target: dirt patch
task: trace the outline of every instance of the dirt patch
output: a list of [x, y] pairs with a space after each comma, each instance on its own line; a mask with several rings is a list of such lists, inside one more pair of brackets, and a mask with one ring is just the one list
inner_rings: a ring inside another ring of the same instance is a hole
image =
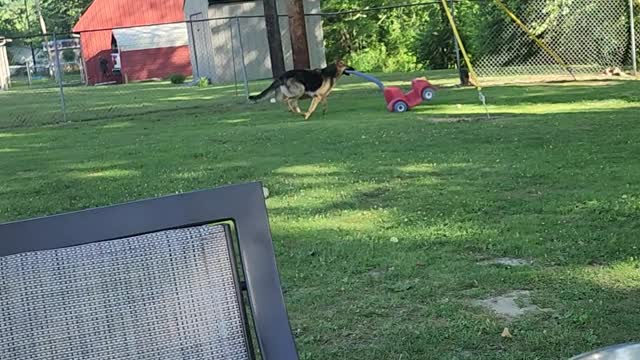
[[482, 265], [500, 265], [514, 267], [518, 267], [531, 265], [533, 263], [530, 261], [525, 259], [511, 258], [505, 257], [503, 258], [499, 258], [482, 261], [477, 264]]
[[364, 192], [360, 195], [364, 198], [371, 198], [375, 199], [380, 198], [385, 195], [390, 191], [390, 189], [380, 187], [382, 188], [377, 188], [367, 191]]
[[549, 310], [542, 309], [531, 303], [531, 295], [529, 291], [525, 290], [517, 290], [501, 296], [491, 298], [484, 300], [478, 300], [473, 302], [473, 304], [491, 310], [501, 317], [511, 320], [530, 313], [537, 313]]
[[479, 115], [474, 117], [432, 117], [426, 118], [420, 117], [419, 119], [427, 122], [436, 124], [441, 123], [458, 123], [475, 122], [483, 120], [486, 120], [486, 115], [484, 116]]
[[381, 269], [374, 269], [367, 272], [367, 275], [371, 278], [376, 280], [380, 279], [384, 276], [386, 271]]

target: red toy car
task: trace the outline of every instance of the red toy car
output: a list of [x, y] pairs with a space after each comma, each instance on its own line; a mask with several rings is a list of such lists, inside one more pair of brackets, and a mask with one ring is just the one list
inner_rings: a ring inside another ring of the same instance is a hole
[[429, 101], [433, 99], [436, 91], [434, 86], [431, 83], [424, 79], [414, 79], [412, 82], [412, 88], [408, 93], [404, 94], [401, 88], [395, 87], [388, 87], [384, 89], [384, 96], [387, 103], [387, 107], [389, 111], [402, 113], [420, 104], [424, 101]]
[[346, 72], [363, 78], [376, 84], [383, 92], [387, 105], [388, 111], [403, 113], [425, 101], [430, 101], [435, 97], [436, 89], [430, 82], [425, 79], [420, 78], [412, 80], [412, 90], [405, 94], [403, 93], [402, 89], [395, 87], [385, 87], [383, 83], [378, 79], [370, 75], [353, 70], [347, 70]]

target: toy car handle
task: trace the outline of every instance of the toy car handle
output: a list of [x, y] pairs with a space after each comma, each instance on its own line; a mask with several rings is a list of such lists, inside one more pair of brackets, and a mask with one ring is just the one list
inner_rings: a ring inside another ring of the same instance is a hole
[[365, 74], [358, 71], [352, 70], [345, 70], [346, 73], [355, 75], [365, 79], [376, 84], [380, 89], [380, 90], [384, 90], [385, 87], [383, 83], [378, 79], [377, 78], [370, 75]]

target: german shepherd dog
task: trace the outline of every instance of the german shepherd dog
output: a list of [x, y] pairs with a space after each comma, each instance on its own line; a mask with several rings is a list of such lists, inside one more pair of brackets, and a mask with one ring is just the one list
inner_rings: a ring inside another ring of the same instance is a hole
[[[343, 61], [339, 60], [322, 69], [304, 70], [294, 70], [288, 71], [276, 79], [269, 87], [259, 94], [248, 98], [253, 101], [257, 101], [266, 97], [273, 92], [277, 92], [277, 97], [282, 99], [292, 113], [293, 112], [304, 115], [305, 120], [309, 119], [315, 111], [320, 103], [324, 104], [323, 115], [327, 112], [328, 107], [327, 98], [335, 87], [337, 81], [343, 74], [350, 75], [344, 71], [354, 69], [348, 66]], [[311, 98], [312, 102], [307, 112], [303, 114], [298, 104], [299, 99]]]

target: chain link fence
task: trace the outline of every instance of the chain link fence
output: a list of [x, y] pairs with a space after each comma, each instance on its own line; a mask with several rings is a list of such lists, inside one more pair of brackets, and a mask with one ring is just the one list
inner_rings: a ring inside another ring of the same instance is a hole
[[[195, 18], [182, 23], [119, 28], [108, 31], [109, 43], [104, 51], [82, 54], [79, 37], [85, 35], [90, 46], [95, 32], [98, 38], [104, 36], [101, 30], [80, 35], [69, 34], [26, 37], [13, 40], [7, 44], [10, 66], [10, 87], [1, 98], [3, 111], [0, 115], [0, 128], [24, 127], [96, 120], [127, 118], [176, 111], [212, 107], [212, 100], [223, 98], [240, 103], [245, 102], [249, 93], [263, 87], [263, 81], [272, 77], [264, 16], [241, 16], [217, 18]], [[322, 23], [318, 16], [307, 19], [309, 31], [316, 37], [312, 50], [312, 66], [321, 67], [325, 65], [324, 52], [321, 39]], [[281, 16], [282, 41], [288, 68], [293, 66], [287, 16]], [[173, 77], [182, 78], [173, 84]], [[184, 36], [175, 34], [184, 31]]]
[[79, 44], [75, 38], [55, 40], [49, 36], [36, 36], [13, 40], [5, 45], [9, 66], [9, 87], [8, 94], [2, 98], [2, 119], [0, 127], [27, 126], [40, 123], [42, 118], [46, 118], [48, 122], [54, 123], [64, 121], [65, 114], [62, 108], [63, 98], [59, 90], [67, 86], [79, 85], [81, 81], [81, 70], [79, 48]]
[[[192, 77], [190, 53], [188, 44], [174, 46], [170, 42], [153, 49], [119, 48], [115, 42], [106, 46], [106, 50], [92, 56], [82, 54], [79, 37], [73, 34], [50, 34], [46, 36], [36, 36], [14, 39], [6, 44], [9, 66], [9, 86], [7, 91], [0, 91], [0, 128], [15, 128], [109, 119], [125, 119], [157, 113], [169, 112], [208, 106], [214, 98], [233, 94], [233, 89], [228, 86], [220, 87], [198, 86], [197, 79]], [[126, 35], [139, 34], [142, 43], [159, 34], [149, 32], [149, 27], [121, 28], [112, 32], [129, 31]], [[216, 49], [216, 56], [226, 56], [221, 49]], [[240, 91], [236, 91], [238, 100], [246, 98]], [[186, 23], [181, 23], [184, 28], [186, 37]]]
[[[505, 12], [502, 17], [490, 17], [496, 20], [489, 24], [484, 32], [488, 34], [475, 54], [475, 65], [481, 78], [505, 80], [506, 77], [517, 81], [526, 78], [536, 80], [554, 78], [558, 79], [580, 77], [592, 77], [610, 72], [632, 72], [633, 60], [629, 0], [571, 0], [561, 1], [531, 0], [518, 7], [509, 10], [523, 23], [524, 27], [520, 25]], [[489, 17], [491, 11], [502, 11], [496, 7], [482, 10], [482, 16]], [[637, 15], [640, 10], [636, 5], [635, 10]], [[539, 40], [542, 44], [535, 42], [534, 37]]]
[[[143, 26], [95, 31], [106, 45], [100, 52], [84, 53], [79, 36], [75, 34], [53, 34], [15, 39], [6, 44], [11, 84], [8, 91], [0, 91], [0, 129], [108, 119], [130, 119], [152, 114], [177, 114], [195, 109], [209, 109], [216, 100], [241, 104], [246, 101], [246, 95], [263, 89], [272, 76], [264, 15], [254, 15], [208, 18], [211, 14], [199, 14], [182, 23]], [[628, 0], [541, 0], [519, 1], [511, 10], [532, 33], [528, 34], [492, 1], [455, 0], [453, 4], [460, 15], [459, 28], [482, 81], [505, 83], [527, 79], [532, 81], [596, 77], [612, 67], [631, 73], [633, 53], [631, 43], [631, 20]], [[439, 0], [409, 6], [392, 6], [382, 9], [369, 8], [322, 14], [319, 7], [305, 17], [312, 68], [318, 68], [346, 53], [351, 66], [370, 72], [425, 72], [430, 78], [432, 69], [450, 69], [453, 80], [456, 63], [453, 37]], [[293, 68], [291, 39], [288, 30], [288, 17], [281, 13], [280, 24], [286, 67]], [[542, 49], [529, 35], [534, 35], [548, 46], [557, 57]], [[395, 37], [392, 45], [374, 41], [385, 36]], [[640, 40], [640, 21], [636, 21], [636, 37]], [[640, 15], [640, 8], [636, 6], [634, 12]]]

